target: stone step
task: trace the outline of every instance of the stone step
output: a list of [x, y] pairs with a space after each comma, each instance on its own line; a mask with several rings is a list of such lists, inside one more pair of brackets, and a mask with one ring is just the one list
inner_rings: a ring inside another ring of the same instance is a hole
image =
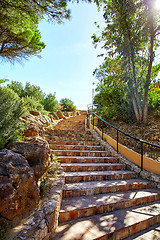
[[57, 136], [67, 136], [80, 137], [84, 137], [82, 138], [87, 137], [92, 137], [93, 139], [93, 134], [92, 136], [91, 132], [87, 131], [89, 132], [85, 131], [84, 132], [80, 131], [73, 131], [69, 130], [71, 131], [65, 130], [53, 130], [52, 133], [52, 135]]
[[95, 141], [95, 139], [91, 136], [86, 137], [84, 136], [85, 137], [78, 136], [80, 137], [73, 136], [69, 136], [65, 135], [67, 136], [63, 135], [65, 136], [61, 135], [63, 136], [58, 136], [52, 135], [52, 138], [50, 139], [54, 140], [58, 140], [56, 141], [61, 140], [74, 141], [72, 140], [81, 141]]
[[105, 181], [85, 182], [75, 183], [71, 183], [65, 184], [63, 191], [63, 196], [64, 198], [68, 198], [88, 195], [92, 195], [108, 193], [115, 192], [133, 190], [144, 189], [151, 188], [151, 183], [147, 181], [140, 179], [130, 179], [128, 180], [119, 180]]
[[91, 141], [84, 141], [70, 140], [58, 140], [48, 139], [48, 141], [51, 147], [52, 145], [50, 144], [67, 145], [88, 145], [86, 146], [90, 145], [95, 146], [99, 146], [100, 144], [96, 141], [95, 140]]
[[135, 190], [124, 192], [111, 193], [88, 196], [84, 196], [76, 197], [75, 198], [62, 200], [61, 210], [60, 211], [59, 218], [59, 222], [63, 222], [73, 220], [78, 218], [90, 216], [92, 215], [105, 213], [113, 211], [127, 208], [137, 206], [137, 205], [149, 203], [154, 201], [158, 201], [160, 198], [160, 190], [156, 189], [147, 189], [145, 190]]
[[56, 233], [51, 240], [89, 240], [98, 239], [105, 240], [103, 239], [113, 240], [117, 240], [124, 239], [130, 236], [155, 224], [160, 222], [160, 202], [154, 202], [156, 203], [151, 203], [140, 206], [133, 207], [131, 208], [114, 211], [112, 213], [108, 213], [100, 214], [79, 219], [60, 224], [56, 231]]
[[61, 162], [62, 163], [118, 163], [118, 159], [114, 157], [89, 157], [73, 156], [58, 156], [58, 158]]
[[78, 150], [52, 150], [52, 153], [56, 155], [57, 156], [86, 156], [101, 157], [105, 157], [110, 155], [110, 153], [106, 151], [96, 151], [80, 150], [82, 151]]
[[112, 163], [114, 164], [107, 163], [102, 163], [104, 164], [100, 163], [62, 163], [61, 166], [62, 166], [64, 171], [67, 172], [73, 172], [90, 171], [100, 171], [117, 170], [123, 170], [125, 169], [125, 165], [120, 163]]
[[[132, 236], [132, 240], [158, 240], [160, 239], [160, 223], [159, 223], [157, 224], [156, 224], [152, 226], [137, 233], [136, 233], [133, 235]], [[126, 240], [131, 240], [130, 236], [129, 238], [128, 236], [127, 238], [124, 239]]]
[[104, 151], [105, 149], [106, 148], [102, 146], [98, 146], [82, 145], [55, 145], [57, 144], [49, 146], [52, 148], [50, 149], [57, 150], [78, 150], [83, 151], [81, 150], [96, 151]]
[[91, 181], [98, 181], [113, 180], [128, 179], [132, 179], [138, 177], [136, 173], [135, 172], [127, 171], [122, 170], [124, 171], [118, 170], [120, 171], [97, 171], [77, 172], [65, 172], [65, 183], [69, 183]]

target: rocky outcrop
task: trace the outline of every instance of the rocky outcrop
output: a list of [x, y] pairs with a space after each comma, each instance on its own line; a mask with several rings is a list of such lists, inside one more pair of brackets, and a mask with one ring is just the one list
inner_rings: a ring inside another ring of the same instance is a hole
[[[59, 168], [58, 163], [53, 156], [46, 138], [52, 131], [57, 122], [61, 121], [57, 115], [52, 114], [42, 117], [40, 113], [35, 111], [30, 111], [30, 115], [22, 118], [22, 122], [27, 125], [27, 130], [24, 131], [24, 138], [22, 142], [13, 142], [8, 145], [6, 149], [0, 150], [0, 216], [3, 224], [7, 226], [6, 221], [9, 227], [7, 231], [12, 231], [11, 238], [6, 238], [13, 240], [13, 235], [16, 235], [15, 239], [24, 239], [29, 240], [34, 235], [33, 239], [43, 239], [47, 240], [56, 227], [58, 222], [58, 217], [61, 200], [63, 186], [64, 184], [64, 177], [62, 173], [59, 174], [59, 179], [58, 183], [56, 175]], [[25, 216], [29, 217], [23, 227], [16, 225], [23, 221]], [[5, 232], [1, 227], [2, 225], [0, 221], [0, 239], [1, 237], [1, 231]], [[45, 198], [42, 198], [42, 188], [44, 188]], [[51, 169], [50, 180], [49, 180], [48, 169]], [[48, 190], [46, 190], [46, 184], [49, 181]], [[13, 227], [14, 224], [15, 230]]]
[[35, 116], [30, 114], [29, 116], [26, 116], [22, 118], [22, 123], [23, 121], [26, 125], [27, 123], [27, 128], [24, 132], [24, 136], [27, 137], [42, 136], [43, 136], [44, 132], [44, 128], [43, 124], [44, 125], [42, 121], [41, 122], [41, 117], [39, 116]]
[[7, 148], [11, 150], [24, 156], [28, 162], [30, 166], [31, 167], [33, 168], [35, 176], [37, 180], [38, 181], [46, 171], [47, 169], [50, 165], [52, 161], [52, 156], [51, 151], [49, 147], [49, 145], [45, 140], [41, 139], [41, 142], [35, 139], [34, 138], [34, 142], [13, 142], [8, 145]]
[[53, 118], [55, 118], [57, 120], [59, 120], [59, 118], [56, 112], [53, 112], [49, 114], [53, 116]]
[[60, 119], [65, 119], [66, 118], [63, 113], [59, 110], [58, 109], [57, 114]]
[[0, 215], [6, 219], [11, 220], [16, 216], [26, 212], [34, 206], [39, 200], [40, 196], [40, 192], [36, 182], [35, 176], [33, 170], [29, 165], [27, 160], [21, 155], [12, 151], [7, 149], [0, 150]]

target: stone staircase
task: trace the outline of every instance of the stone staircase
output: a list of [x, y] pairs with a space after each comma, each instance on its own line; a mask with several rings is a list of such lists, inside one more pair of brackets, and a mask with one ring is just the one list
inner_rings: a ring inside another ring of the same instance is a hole
[[116, 158], [111, 156], [110, 152], [95, 141], [90, 131], [85, 131], [85, 116], [77, 116], [72, 118], [61, 121], [56, 127], [53, 134], [50, 138], [49, 142], [54, 154], [58, 157], [65, 172], [65, 185], [63, 191], [63, 196], [61, 208], [59, 215], [59, 226], [55, 235], [50, 239], [55, 240], [72, 240], [111, 239], [115, 240], [122, 239], [134, 239], [134, 235], [145, 229], [147, 231], [149, 227], [160, 223], [160, 190], [152, 187], [152, 183], [139, 178], [135, 172], [127, 171], [124, 165], [118, 162]]

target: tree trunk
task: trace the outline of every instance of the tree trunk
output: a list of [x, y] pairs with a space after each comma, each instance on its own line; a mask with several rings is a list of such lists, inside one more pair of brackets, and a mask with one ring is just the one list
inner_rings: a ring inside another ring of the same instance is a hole
[[146, 125], [148, 122], [148, 92], [151, 79], [151, 74], [152, 66], [154, 58], [154, 54], [153, 50], [155, 34], [154, 31], [154, 25], [153, 12], [152, 8], [150, 4], [148, 4], [149, 17], [150, 27], [149, 25], [150, 35], [150, 39], [149, 58], [148, 73], [147, 71], [146, 82], [144, 92], [144, 100], [143, 117], [143, 123]]
[[144, 101], [143, 116], [143, 121], [144, 125], [147, 125], [148, 121], [148, 89], [146, 89], [145, 92]]
[[136, 99], [134, 93], [133, 92], [131, 98], [132, 96], [132, 101], [135, 114], [137, 122], [140, 124], [140, 118], [139, 111], [137, 105]]

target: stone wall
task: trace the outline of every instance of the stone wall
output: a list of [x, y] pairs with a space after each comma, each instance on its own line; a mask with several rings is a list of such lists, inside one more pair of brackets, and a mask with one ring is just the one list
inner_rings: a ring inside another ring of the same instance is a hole
[[[47, 180], [52, 184], [49, 187], [50, 189], [46, 195], [45, 193], [44, 199], [42, 199], [38, 206], [34, 209], [31, 214], [30, 214], [17, 225], [14, 227], [9, 231], [8, 231], [6, 236], [8, 240], [49, 240], [52, 233], [54, 233], [58, 225], [58, 218], [61, 205], [62, 196], [62, 192], [64, 184], [64, 175], [63, 171], [60, 171], [56, 177], [51, 177]], [[46, 189], [43, 190], [46, 191]]]

